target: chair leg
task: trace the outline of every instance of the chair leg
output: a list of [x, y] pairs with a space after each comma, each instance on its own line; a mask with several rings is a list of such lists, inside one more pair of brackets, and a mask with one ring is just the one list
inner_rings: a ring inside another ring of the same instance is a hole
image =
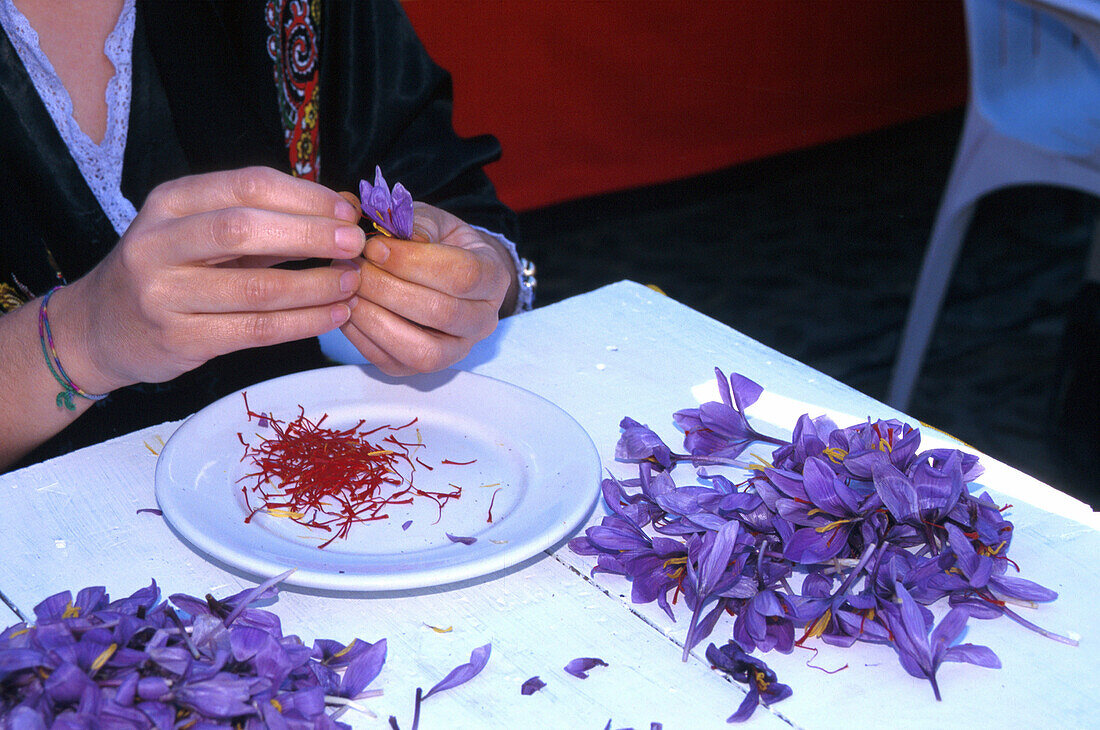
[[910, 305], [887, 395], [887, 403], [901, 411], [907, 411], [926, 351], [966, 232], [972, 219], [975, 203], [971, 202], [960, 209], [944, 203], [937, 215], [916, 287]]

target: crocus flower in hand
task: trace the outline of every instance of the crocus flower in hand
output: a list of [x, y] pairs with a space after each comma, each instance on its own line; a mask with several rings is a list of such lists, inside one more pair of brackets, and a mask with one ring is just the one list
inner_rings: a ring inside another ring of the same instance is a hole
[[362, 211], [372, 222], [377, 230], [386, 236], [408, 240], [413, 234], [413, 202], [410, 192], [400, 183], [396, 183], [391, 191], [379, 167], [376, 166], [374, 185], [365, 180], [360, 180], [360, 197]]

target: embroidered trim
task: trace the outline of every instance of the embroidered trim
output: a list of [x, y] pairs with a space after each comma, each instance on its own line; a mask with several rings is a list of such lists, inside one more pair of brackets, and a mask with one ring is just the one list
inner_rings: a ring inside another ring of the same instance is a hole
[[321, 0], [267, 0], [265, 7], [265, 21], [271, 32], [267, 40], [267, 52], [273, 63], [275, 80], [291, 172], [295, 175], [310, 180], [316, 180], [319, 160], [318, 138], [319, 72], [319, 32], [321, 17]]
[[6, 313], [14, 310], [26, 303], [27, 299], [22, 296], [12, 285], [5, 282], [0, 284], [0, 314]]

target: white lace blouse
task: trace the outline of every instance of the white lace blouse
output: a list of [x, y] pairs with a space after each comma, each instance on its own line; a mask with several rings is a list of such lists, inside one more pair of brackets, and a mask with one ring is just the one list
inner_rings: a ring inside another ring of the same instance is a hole
[[135, 206], [121, 193], [121, 176], [128, 129], [132, 75], [131, 56], [135, 17], [135, 0], [126, 0], [116, 26], [105, 42], [104, 53], [115, 67], [115, 74], [108, 84], [106, 94], [108, 112], [106, 133], [101, 143], [95, 143], [81, 129], [74, 118], [71, 97], [50, 61], [40, 47], [38, 34], [11, 0], [0, 0], [0, 21], [60, 134], [84, 178], [115, 229], [120, 235], [126, 230], [136, 215]]

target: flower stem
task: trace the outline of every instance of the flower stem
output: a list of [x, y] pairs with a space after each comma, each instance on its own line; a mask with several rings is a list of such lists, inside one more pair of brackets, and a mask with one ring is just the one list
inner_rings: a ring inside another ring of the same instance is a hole
[[1006, 606], [1002, 606], [1001, 609], [1005, 615], [1029, 629], [1045, 637], [1070, 646], [1078, 646], [1079, 642], [1074, 639], [1054, 633], [1028, 621], [1010, 609]]

